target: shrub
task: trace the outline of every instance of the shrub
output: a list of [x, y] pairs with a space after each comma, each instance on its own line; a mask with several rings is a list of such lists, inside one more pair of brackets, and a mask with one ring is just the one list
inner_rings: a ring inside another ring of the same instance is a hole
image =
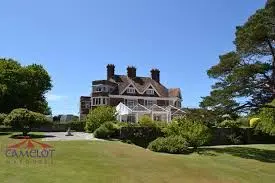
[[200, 122], [193, 121], [189, 119], [183, 118], [178, 118], [174, 120], [173, 120], [164, 131], [167, 137], [168, 136], [181, 136], [186, 139], [190, 146], [194, 147], [194, 149], [208, 142], [211, 136], [211, 134], [209, 128], [205, 125]]
[[148, 147], [151, 151], [160, 152], [170, 153], [175, 154], [184, 153], [188, 153], [188, 143], [185, 138], [184, 138], [181, 136], [171, 136], [167, 137], [160, 137], [150, 143]]
[[159, 121], [155, 122], [156, 127], [162, 130], [166, 128], [167, 128], [168, 124], [166, 121]]
[[0, 125], [2, 125], [4, 121], [4, 119], [5, 119], [7, 115], [3, 113], [0, 113]]
[[121, 140], [130, 140], [133, 144], [146, 148], [148, 147], [149, 143], [159, 137], [163, 137], [163, 133], [161, 132], [160, 128], [154, 127], [128, 126], [124, 127], [121, 127], [120, 130], [120, 136]]
[[256, 129], [259, 130], [260, 130], [265, 133], [267, 133], [271, 135], [275, 135], [275, 98], [272, 103], [268, 104], [268, 107], [265, 107], [261, 109], [259, 115], [257, 116], [261, 119], [260, 120], [257, 125]]
[[228, 128], [239, 128], [241, 125], [241, 121], [227, 120], [225, 120], [219, 124], [219, 127]]
[[106, 122], [99, 127], [99, 128], [94, 131], [94, 136], [97, 138], [107, 139], [113, 137], [113, 136], [116, 132], [118, 129], [118, 127], [112, 122]]
[[142, 126], [155, 127], [156, 126], [155, 122], [151, 119], [151, 117], [147, 115], [144, 115], [139, 118], [139, 122], [140, 126]]
[[237, 124], [240, 124], [240, 126], [245, 127], [249, 127], [249, 122], [250, 122], [248, 118], [244, 117], [241, 117], [237, 119]]
[[42, 124], [49, 123], [45, 115], [31, 111], [28, 110], [23, 108], [17, 108], [19, 109], [15, 109], [5, 118], [4, 123], [6, 125], [11, 126], [15, 129], [19, 130], [23, 132], [23, 135], [25, 135], [32, 130], [32, 128], [41, 126]]
[[260, 118], [251, 118], [249, 122], [250, 127], [252, 127], [252, 128], [256, 127], [259, 122], [260, 122]]
[[93, 132], [98, 128], [104, 123], [108, 121], [115, 121], [116, 119], [116, 117], [115, 112], [116, 114], [115, 108], [108, 106], [101, 106], [94, 109], [87, 115], [86, 119], [86, 123], [85, 130], [88, 132]]
[[129, 125], [129, 123], [125, 122], [118, 122], [116, 123], [119, 128], [124, 127], [128, 127]]

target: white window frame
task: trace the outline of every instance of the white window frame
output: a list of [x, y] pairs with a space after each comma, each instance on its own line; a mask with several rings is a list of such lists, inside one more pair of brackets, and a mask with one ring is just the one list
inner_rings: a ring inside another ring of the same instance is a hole
[[97, 106], [108, 105], [108, 97], [93, 97], [92, 100], [92, 106]]
[[144, 100], [144, 106], [149, 107], [153, 106], [156, 102], [157, 101], [151, 100]]
[[126, 91], [126, 93], [128, 88], [133, 88], [136, 90], [134, 91], [140, 94], [143, 94], [143, 92], [140, 92], [136, 87], [132, 81], [131, 80], [127, 87], [126, 86], [124, 90], [119, 93], [122, 94]]
[[127, 88], [127, 93], [130, 94], [135, 94], [136, 92], [135, 88]]
[[138, 101], [133, 99], [127, 99], [126, 104], [127, 107], [131, 108], [132, 106], [132, 108], [136, 106], [134, 105], [137, 105]]
[[108, 92], [109, 91], [109, 87], [105, 85], [94, 85], [93, 87], [93, 91], [94, 93], [99, 92]]
[[[159, 96], [162, 96], [160, 94], [152, 84], [150, 83], [143, 92], [143, 94], [147, 92], [148, 88], [149, 89], [153, 89], [155, 93]], [[152, 88], [150, 88], [150, 87], [151, 87]]]
[[154, 95], [154, 91], [155, 93], [154, 89], [147, 89], [146, 92], [146, 94], [150, 95]]

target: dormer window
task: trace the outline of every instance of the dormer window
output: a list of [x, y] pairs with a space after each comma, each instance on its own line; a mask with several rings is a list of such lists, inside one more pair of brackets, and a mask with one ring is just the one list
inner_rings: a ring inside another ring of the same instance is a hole
[[96, 91], [95, 89], [96, 92], [100, 92], [104, 89], [100, 87], [96, 87]]
[[154, 95], [154, 89], [147, 89], [146, 92], [146, 94], [150, 95]]
[[135, 89], [133, 88], [127, 88], [127, 93], [132, 94], [134, 94], [135, 93]]
[[108, 92], [108, 86], [102, 85], [97, 85], [93, 86], [93, 92]]

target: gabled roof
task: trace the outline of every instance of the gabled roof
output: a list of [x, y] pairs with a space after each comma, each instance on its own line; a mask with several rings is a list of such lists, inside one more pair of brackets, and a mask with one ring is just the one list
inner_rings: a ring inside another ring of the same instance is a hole
[[171, 112], [171, 115], [177, 114], [178, 113], [185, 114], [186, 112], [179, 108], [175, 107], [171, 105], [170, 105], [165, 108], [165, 109]]
[[132, 111], [135, 112], [150, 112], [150, 110], [144, 106], [140, 104], [137, 104], [137, 105], [133, 107]]
[[118, 91], [120, 95], [122, 91], [123, 91], [131, 84], [133, 84], [137, 89], [139, 93], [144, 93], [150, 84], [151, 85], [155, 88], [160, 97], [168, 97], [168, 89], [160, 83], [159, 83], [155, 81], [149, 77], [136, 77], [132, 79], [127, 76], [123, 75], [115, 75], [114, 78], [111, 78], [110, 81], [118, 84]]
[[151, 106], [150, 109], [151, 110], [157, 112], [167, 112], [167, 110], [155, 104]]

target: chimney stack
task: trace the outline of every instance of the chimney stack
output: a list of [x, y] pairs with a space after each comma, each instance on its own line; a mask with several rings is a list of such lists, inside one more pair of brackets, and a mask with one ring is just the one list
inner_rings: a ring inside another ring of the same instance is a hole
[[158, 69], [152, 69], [151, 72], [151, 78], [157, 82], [160, 83], [160, 70]]
[[132, 79], [133, 78], [137, 77], [136, 76], [136, 68], [133, 66], [128, 66], [127, 69], [127, 76]]
[[115, 71], [115, 66], [112, 64], [108, 64], [107, 67], [107, 80], [108, 80], [114, 77]]

